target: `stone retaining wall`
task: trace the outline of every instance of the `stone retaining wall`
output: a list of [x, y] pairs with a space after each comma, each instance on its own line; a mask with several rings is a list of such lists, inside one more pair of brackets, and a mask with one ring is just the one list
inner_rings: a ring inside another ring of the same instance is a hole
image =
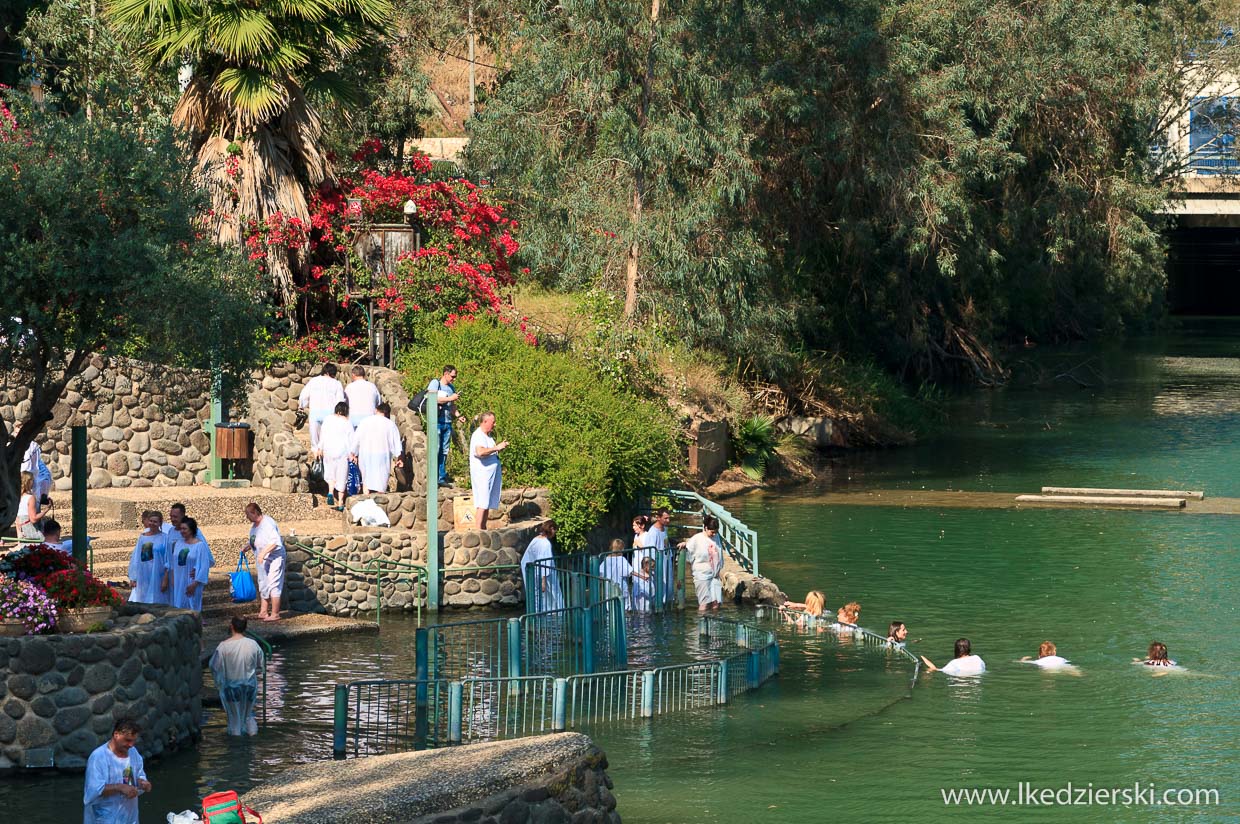
[[[289, 546], [284, 600], [290, 610], [347, 616], [377, 609], [380, 592], [373, 572], [355, 572], [345, 568], [346, 564], [357, 570], [369, 570], [376, 559], [425, 566], [427, 559], [425, 534], [395, 530], [382, 530], [339, 536], [298, 536], [298, 540], [331, 557], [335, 563], [314, 557], [307, 551]], [[444, 536], [443, 567], [461, 566], [476, 567], [516, 564], [535, 533], [533, 526], [480, 532], [450, 533]], [[442, 593], [443, 604], [454, 607], [483, 607], [517, 605], [524, 599], [518, 573], [514, 570], [500, 570], [445, 574]], [[427, 603], [424, 584], [410, 572], [385, 571], [382, 584], [382, 608], [412, 610]]]
[[[94, 488], [115, 487], [184, 486], [203, 481], [208, 467], [209, 440], [201, 425], [209, 416], [210, 401], [209, 382], [206, 372], [171, 369], [123, 359], [106, 361], [96, 355], [82, 375], [71, 383], [53, 410], [53, 417], [37, 440], [59, 491], [70, 488], [70, 423], [86, 423], [89, 448], [89, 487]], [[0, 392], [0, 415], [8, 424], [27, 415], [30, 402], [29, 388], [15, 387]]]
[[[247, 420], [254, 432], [253, 457], [253, 483], [284, 492], [310, 492], [308, 448], [296, 435], [298, 400], [308, 378], [321, 373], [322, 364], [280, 364], [254, 374], [255, 383], [249, 394]], [[420, 417], [407, 408], [409, 398], [403, 387], [403, 378], [399, 372], [384, 368], [367, 366], [367, 376], [377, 387], [383, 399], [392, 406], [393, 416], [406, 450], [403, 470], [394, 470], [390, 488], [400, 491], [425, 491], [425, 440]], [[351, 364], [337, 364], [341, 385], [347, 385]]]
[[132, 716], [144, 729], [137, 748], [146, 757], [157, 756], [198, 738], [201, 712], [201, 621], [193, 612], [153, 606], [149, 612], [125, 606], [107, 631], [95, 633], [0, 638], [0, 649], [7, 663], [0, 689], [0, 770], [16, 770], [53, 765], [64, 770], [84, 770], [88, 755], [110, 736], [115, 719]]
[[[498, 528], [533, 520], [541, 520], [550, 516], [550, 490], [537, 487], [518, 488], [502, 490], [500, 507], [488, 512], [488, 525]], [[412, 529], [426, 521], [425, 492], [401, 492], [382, 495], [363, 495], [349, 498], [349, 506], [361, 500], [372, 499], [387, 514], [393, 529]], [[469, 497], [472, 505], [472, 494], [467, 490], [440, 488], [439, 493], [438, 530], [450, 533], [454, 528], [454, 500], [459, 497]], [[373, 531], [374, 527], [353, 524], [346, 511], [344, 521], [347, 532]]]
[[543, 824], [547, 822], [620, 824], [606, 757], [586, 736], [575, 733], [558, 734], [442, 749], [301, 765], [277, 775], [243, 796], [244, 803], [259, 812], [267, 824], [332, 824], [363, 821], [373, 824], [419, 824], [467, 822], [494, 824]]

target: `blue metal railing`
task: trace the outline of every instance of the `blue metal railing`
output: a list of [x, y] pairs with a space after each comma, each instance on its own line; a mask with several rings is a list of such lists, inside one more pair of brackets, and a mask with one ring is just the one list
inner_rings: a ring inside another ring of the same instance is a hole
[[660, 494], [670, 500], [670, 507], [676, 514], [688, 514], [700, 516], [706, 514], [714, 515], [719, 521], [720, 527], [718, 535], [725, 550], [748, 571], [755, 575], [759, 575], [758, 550], [758, 538], [757, 533], [744, 524], [721, 505], [704, 497], [693, 491], [679, 490], [666, 490]]

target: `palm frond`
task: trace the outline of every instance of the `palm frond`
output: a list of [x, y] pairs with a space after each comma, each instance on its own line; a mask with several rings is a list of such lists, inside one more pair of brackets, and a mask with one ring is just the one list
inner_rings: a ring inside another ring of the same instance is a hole
[[269, 17], [256, 9], [240, 7], [218, 8], [208, 19], [205, 26], [210, 43], [219, 53], [231, 60], [244, 60], [259, 57], [278, 48], [279, 35], [273, 22]]
[[278, 114], [288, 101], [288, 92], [284, 82], [257, 68], [228, 67], [220, 71], [215, 80], [215, 88], [243, 115], [255, 121], [264, 121]]
[[339, 103], [350, 105], [357, 103], [361, 99], [362, 91], [355, 83], [351, 82], [335, 71], [323, 71], [317, 73], [305, 82], [303, 87], [306, 95], [311, 101], [326, 103]]

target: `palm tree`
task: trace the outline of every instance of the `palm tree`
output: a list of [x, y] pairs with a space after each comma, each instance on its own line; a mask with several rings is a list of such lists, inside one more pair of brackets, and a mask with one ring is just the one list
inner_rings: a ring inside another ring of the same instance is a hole
[[[213, 200], [209, 221], [221, 245], [241, 243], [245, 219], [264, 221], [275, 213], [309, 222], [308, 194], [331, 178], [331, 166], [321, 148], [322, 126], [315, 102], [351, 102], [356, 94], [337, 71], [343, 59], [375, 40], [394, 16], [391, 0], [107, 0], [106, 11], [151, 67], [190, 67], [193, 71], [173, 115], [173, 122], [188, 133], [199, 177]], [[302, 264], [302, 253], [292, 249], [285, 255], [270, 255], [267, 262], [278, 297], [295, 333], [297, 329], [295, 274]]]

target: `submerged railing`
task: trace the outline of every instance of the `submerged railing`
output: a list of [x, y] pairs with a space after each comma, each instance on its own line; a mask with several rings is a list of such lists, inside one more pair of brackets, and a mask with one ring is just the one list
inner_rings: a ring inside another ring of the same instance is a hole
[[734, 560], [747, 570], [755, 575], [759, 574], [757, 533], [742, 522], [721, 505], [704, 497], [693, 491], [681, 490], [666, 490], [660, 494], [669, 499], [671, 510], [678, 514], [690, 514], [699, 516], [709, 514], [717, 518], [720, 525], [718, 536], [724, 548]]
[[913, 679], [915, 680], [921, 665], [921, 660], [901, 643], [894, 642], [888, 637], [859, 626], [843, 624], [835, 620], [828, 614], [815, 616], [803, 610], [793, 610], [780, 607], [775, 610], [776, 616], [783, 624], [798, 628], [807, 632], [825, 632], [835, 634], [841, 641], [847, 640], [857, 644], [875, 648], [880, 648], [895, 656], [910, 661], [913, 665]]
[[[712, 615], [699, 618], [697, 638], [690, 646], [702, 660], [633, 671], [627, 669], [627, 632], [623, 587], [599, 574], [599, 556], [565, 556], [526, 564], [527, 613], [521, 616], [431, 626], [417, 630], [414, 679], [402, 681], [357, 681], [336, 686], [333, 751], [338, 758], [538, 734], [621, 720], [646, 718], [724, 703], [738, 693], [756, 688], [779, 671], [778, 647], [774, 632]], [[676, 551], [656, 551], [655, 579], [672, 582], [651, 599], [656, 611], [670, 611], [676, 603]]]

